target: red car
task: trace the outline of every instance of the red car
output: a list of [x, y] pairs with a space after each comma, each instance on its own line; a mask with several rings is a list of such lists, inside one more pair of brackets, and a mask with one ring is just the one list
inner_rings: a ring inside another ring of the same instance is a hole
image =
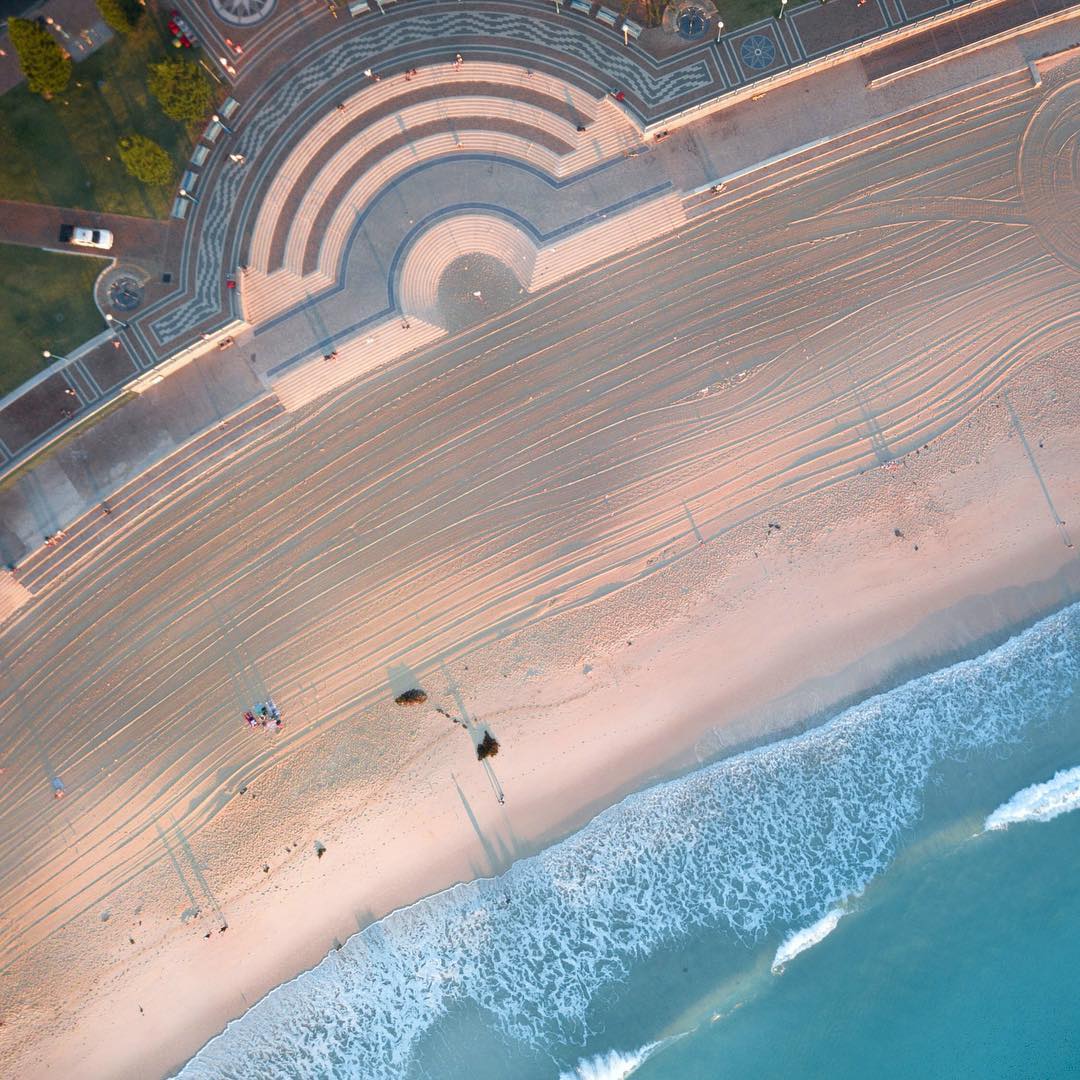
[[168, 24], [168, 28], [175, 41], [185, 48], [191, 48], [197, 43], [197, 39], [191, 27], [177, 10], [172, 10]]

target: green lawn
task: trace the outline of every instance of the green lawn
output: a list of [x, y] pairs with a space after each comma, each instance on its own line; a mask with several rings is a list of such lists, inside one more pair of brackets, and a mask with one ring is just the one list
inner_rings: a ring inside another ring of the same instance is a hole
[[[736, 29], [777, 15], [781, 6], [779, 0], [715, 0], [718, 12], [725, 25], [725, 34]], [[803, 0], [789, 0], [793, 5]]]
[[184, 125], [167, 118], [146, 88], [147, 63], [172, 52], [163, 25], [151, 9], [145, 12], [136, 30], [126, 38], [117, 37], [76, 67], [68, 91], [48, 102], [27, 90], [24, 83], [0, 97], [0, 198], [4, 198], [151, 217], [166, 217], [174, 192], [169, 188], [147, 188], [130, 176], [117, 156], [116, 141], [123, 134], [140, 133], [163, 145], [180, 168], [190, 154], [193, 143]]
[[43, 349], [62, 355], [104, 330], [104, 322], [93, 301], [92, 294], [94, 280], [106, 264], [99, 258], [51, 253], [32, 248], [0, 244], [0, 342], [0, 395], [5, 394], [45, 368]]
[[[775, 17], [780, 8], [780, 0], [714, 0], [720, 18], [724, 23], [726, 33], [769, 17]], [[647, 26], [659, 26], [665, 5], [665, 0], [621, 0], [620, 9], [622, 13]]]

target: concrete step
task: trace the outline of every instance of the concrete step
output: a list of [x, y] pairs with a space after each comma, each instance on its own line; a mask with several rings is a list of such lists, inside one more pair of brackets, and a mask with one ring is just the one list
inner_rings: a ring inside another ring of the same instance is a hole
[[523, 288], [528, 289], [532, 280], [537, 250], [531, 239], [515, 224], [496, 215], [476, 213], [459, 215], [440, 221], [418, 237], [403, 259], [398, 284], [398, 292], [402, 309], [410, 314], [432, 322], [438, 322], [438, 300], [439, 282], [447, 266], [464, 253], [480, 252], [492, 255], [511, 267]]
[[319, 398], [444, 336], [447, 331], [417, 318], [408, 318], [408, 329], [403, 324], [403, 320], [395, 318], [369, 328], [355, 337], [337, 346], [337, 357], [330, 362], [318, 354], [298, 364], [274, 381], [273, 388], [284, 409], [291, 412], [304, 407]]

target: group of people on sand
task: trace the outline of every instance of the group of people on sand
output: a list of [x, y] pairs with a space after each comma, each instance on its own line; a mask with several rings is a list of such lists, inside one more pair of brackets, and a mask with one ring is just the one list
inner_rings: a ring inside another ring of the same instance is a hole
[[284, 725], [278, 709], [272, 699], [268, 699], [265, 703], [260, 704], [253, 710], [248, 710], [244, 715], [244, 719], [250, 728], [262, 728], [270, 730], [280, 730]]

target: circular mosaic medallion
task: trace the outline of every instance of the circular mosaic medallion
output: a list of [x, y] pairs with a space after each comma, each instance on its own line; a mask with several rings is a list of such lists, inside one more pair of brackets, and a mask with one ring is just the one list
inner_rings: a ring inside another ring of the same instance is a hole
[[739, 51], [742, 62], [747, 68], [758, 70], [766, 69], [774, 62], [776, 54], [775, 44], [770, 38], [760, 34], [748, 36], [741, 44]]
[[109, 303], [115, 310], [124, 311], [132, 311], [138, 306], [142, 298], [141, 290], [136, 282], [130, 278], [118, 278], [109, 287]]
[[703, 36], [707, 28], [708, 22], [706, 14], [700, 9], [696, 7], [688, 7], [681, 10], [678, 15], [677, 22], [679, 35], [690, 40], [694, 40]]
[[215, 14], [223, 20], [232, 24], [246, 27], [257, 23], [268, 17], [275, 7], [276, 0], [211, 0], [211, 5]]

